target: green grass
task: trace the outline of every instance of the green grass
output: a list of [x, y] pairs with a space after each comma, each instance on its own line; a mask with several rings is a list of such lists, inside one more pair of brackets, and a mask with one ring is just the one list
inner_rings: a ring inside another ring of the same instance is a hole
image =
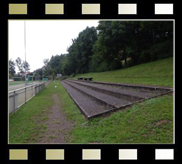
[[[9, 143], [35, 143], [43, 136], [46, 129], [45, 122], [47, 119], [47, 113], [49, 108], [53, 102], [50, 96], [57, 93], [61, 103], [61, 107], [68, 119], [74, 123], [74, 127], [65, 139], [69, 143], [169, 143], [173, 143], [173, 95], [167, 95], [150, 99], [138, 104], [136, 104], [129, 108], [112, 113], [107, 117], [94, 118], [88, 121], [86, 121], [80, 111], [59, 81], [56, 81], [57, 89], [54, 88], [54, 82], [50, 83], [46, 88], [24, 105], [15, 113], [10, 116], [9, 121]], [[140, 84], [150, 85], [173, 86], [173, 58], [166, 59], [150, 63], [140, 65], [129, 68], [114, 71], [99, 73], [94, 73], [79, 75], [76, 77], [83, 76], [88, 77], [93, 76], [95, 81], [114, 82], [120, 82]], [[54, 136], [50, 136], [50, 138], [54, 138]], [[48, 137], [47, 141], [49, 141]]]
[[121, 69], [113, 71], [104, 72], [98, 73], [94, 73], [80, 74], [75, 76], [74, 79], [78, 79], [77, 78], [82, 76], [87, 77], [93, 77], [93, 81], [111, 82], [122, 83], [140, 84], [147, 85], [167, 86], [173, 87], [173, 59], [172, 57], [164, 59], [152, 62], [134, 66], [132, 67]]
[[[53, 103], [53, 101], [51, 98], [52, 95], [56, 93], [60, 92], [60, 87], [55, 88], [55, 84], [53, 83], [49, 83], [51, 84], [47, 85], [45, 89], [44, 89], [40, 92], [33, 98], [24, 105], [20, 107], [17, 111], [9, 116], [9, 143], [36, 143], [41, 136], [42, 136], [46, 129], [45, 123], [48, 118], [47, 115], [49, 108]], [[57, 84], [61, 85], [60, 83]]]
[[24, 81], [9, 81], [9, 86], [12, 85], [24, 84], [26, 82]]
[[[173, 143], [173, 111], [172, 96], [165, 96], [158, 98], [152, 99], [140, 104], [137, 104], [130, 108], [124, 111], [120, 111], [113, 113], [110, 117], [94, 119], [80, 126], [72, 132], [72, 136], [74, 136], [71, 142], [82, 143]], [[162, 120], [166, 120], [164, 122], [158, 125]]]
[[166, 95], [161, 97], [150, 99], [142, 103], [133, 105], [133, 106], [123, 111], [122, 110], [115, 112], [109, 116], [104, 118], [102, 117], [92, 119], [86, 122], [83, 117], [80, 113], [78, 109], [70, 98], [63, 86], [61, 86], [61, 91], [59, 95], [61, 99], [62, 103], [62, 107], [70, 120], [74, 120], [76, 124], [74, 129], [71, 132], [69, 137], [70, 139], [66, 142], [73, 143], [173, 143], [173, 95]]

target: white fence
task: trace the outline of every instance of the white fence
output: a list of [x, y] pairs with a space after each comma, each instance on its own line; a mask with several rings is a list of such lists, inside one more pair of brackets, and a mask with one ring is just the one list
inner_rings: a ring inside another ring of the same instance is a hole
[[41, 84], [37, 84], [29, 86], [28, 86], [18, 89], [14, 90], [9, 92], [9, 114], [16, 111], [17, 109], [28, 101], [38, 93], [44, 88], [45, 88], [45, 83], [39, 83]]

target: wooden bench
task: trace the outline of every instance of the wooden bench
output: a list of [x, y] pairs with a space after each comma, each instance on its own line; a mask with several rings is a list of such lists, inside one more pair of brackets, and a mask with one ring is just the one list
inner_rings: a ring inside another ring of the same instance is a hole
[[78, 80], [84, 80], [84, 77], [79, 77]]
[[92, 77], [86, 78], [88, 77], [79, 77], [78, 80], [85, 80], [92, 81], [93, 78]]
[[92, 81], [93, 78], [91, 77], [87, 78], [84, 78], [84, 80]]

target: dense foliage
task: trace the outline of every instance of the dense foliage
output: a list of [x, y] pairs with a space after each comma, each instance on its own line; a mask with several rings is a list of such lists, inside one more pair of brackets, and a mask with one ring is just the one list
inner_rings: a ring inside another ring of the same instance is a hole
[[93, 72], [100, 72], [114, 70], [139, 64], [157, 60], [171, 56], [173, 56], [173, 21], [99, 21], [99, 25], [95, 28], [96, 27], [88, 27], [79, 33], [78, 37], [72, 40], [72, 45], [67, 49], [68, 53], [59, 55], [52, 56], [50, 60], [46, 60], [44, 68], [45, 75], [54, 75], [60, 73], [63, 75], [70, 75], [74, 76], [75, 74]]

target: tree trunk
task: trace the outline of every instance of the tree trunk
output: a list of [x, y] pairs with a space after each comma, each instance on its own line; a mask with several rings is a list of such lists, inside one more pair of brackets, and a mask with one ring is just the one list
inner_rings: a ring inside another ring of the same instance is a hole
[[155, 45], [155, 33], [153, 29], [152, 30], [152, 35], [153, 39], [152, 37], [153, 41], [153, 45]]
[[125, 62], [125, 66], [127, 66], [127, 55], [125, 53], [125, 49], [124, 47], [123, 53]]
[[125, 60], [125, 64], [127, 67], [127, 57], [125, 55], [124, 60]]

